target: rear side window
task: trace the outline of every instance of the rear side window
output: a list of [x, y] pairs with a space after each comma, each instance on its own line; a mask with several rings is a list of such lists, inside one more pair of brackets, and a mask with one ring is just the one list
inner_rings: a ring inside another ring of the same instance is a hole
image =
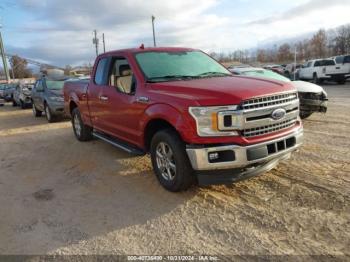
[[335, 65], [335, 61], [333, 60], [323, 60], [323, 64], [324, 66], [328, 66]]
[[95, 74], [95, 78], [94, 80], [97, 85], [102, 85], [106, 84], [105, 81], [105, 69], [107, 61], [108, 61], [107, 58], [102, 58], [104, 59], [99, 60]]
[[343, 62], [344, 63], [350, 63], [350, 54], [349, 56], [345, 56]]
[[339, 64], [343, 63], [343, 57], [341, 56], [337, 56], [339, 57], [335, 57], [337, 58], [335, 59], [337, 64]]

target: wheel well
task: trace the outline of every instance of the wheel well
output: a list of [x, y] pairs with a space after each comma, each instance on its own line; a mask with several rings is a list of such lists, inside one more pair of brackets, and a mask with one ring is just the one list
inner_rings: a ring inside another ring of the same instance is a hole
[[72, 114], [73, 109], [77, 107], [76, 103], [73, 101], [71, 101], [69, 105], [70, 114]]
[[151, 120], [147, 125], [145, 129], [144, 135], [144, 139], [145, 147], [146, 151], [149, 151], [151, 143], [152, 138], [156, 132], [157, 132], [164, 129], [172, 129], [177, 132], [177, 131], [170, 123], [165, 120], [161, 119], [153, 119], [155, 120]]

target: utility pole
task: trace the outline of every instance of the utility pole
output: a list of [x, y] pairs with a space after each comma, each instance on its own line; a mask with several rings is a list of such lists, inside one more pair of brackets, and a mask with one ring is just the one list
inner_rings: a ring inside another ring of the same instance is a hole
[[[6, 59], [4, 47], [2, 39], [1, 30], [0, 32], [0, 50], [2, 58], [4, 71], [5, 73], [6, 81], [9, 82], [10, 78], [7, 64], [7, 60]], [[0, 30], [2, 27], [0, 23], [0, 25]]]
[[297, 54], [297, 48], [295, 44], [294, 57], [294, 82], [296, 79], [296, 68]]
[[106, 52], [105, 45], [105, 37], [103, 32], [102, 37], [103, 42], [103, 46], [104, 54]]
[[94, 30], [93, 33], [94, 33], [94, 37], [92, 41], [95, 46], [96, 52], [96, 58], [98, 55], [98, 49], [99, 39], [97, 37], [97, 30]]
[[156, 45], [155, 33], [154, 22], [155, 18], [152, 14], [152, 22], [153, 36], [154, 47], [156, 47]]

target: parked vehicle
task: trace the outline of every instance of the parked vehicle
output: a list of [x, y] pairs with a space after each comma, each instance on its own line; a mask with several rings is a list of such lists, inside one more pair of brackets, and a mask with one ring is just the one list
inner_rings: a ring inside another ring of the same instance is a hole
[[262, 68], [269, 70], [270, 70], [276, 73], [283, 75], [284, 73], [284, 67], [280, 65], [266, 65]]
[[237, 65], [232, 65], [226, 68], [229, 70], [231, 70], [237, 68], [243, 68], [250, 67], [250, 65], [246, 64], [235, 64]]
[[293, 84], [297, 89], [300, 102], [300, 116], [303, 120], [308, 117], [315, 112], [321, 112], [325, 113], [327, 110], [327, 100], [328, 102], [327, 94], [321, 86], [311, 83], [303, 81], [293, 81], [281, 75], [262, 68], [254, 68], [250, 67], [248, 68], [244, 68], [236, 69], [232, 72], [236, 75], [241, 75], [255, 77], [271, 79], [278, 80], [284, 82], [289, 82]]
[[[292, 80], [297, 80], [299, 79], [299, 71], [302, 66], [302, 64], [296, 64], [296, 65], [293, 63], [286, 65], [286, 66], [284, 70], [284, 75], [288, 78]], [[295, 79], [294, 78], [295, 76]]]
[[0, 84], [0, 98], [4, 98], [6, 86], [6, 84]]
[[13, 101], [13, 97], [15, 89], [18, 84], [14, 83], [10, 83], [12, 84], [7, 84], [4, 92], [4, 97], [5, 101], [9, 102]]
[[63, 117], [64, 113], [64, 105], [63, 90], [64, 82], [68, 77], [62, 76], [53, 78], [49, 78], [44, 76], [38, 80], [32, 90], [32, 105], [33, 115], [36, 117], [40, 117], [44, 111], [47, 119], [50, 123], [55, 121]]
[[27, 84], [21, 85], [21, 84], [17, 86], [16, 87], [13, 96], [13, 106], [18, 106], [18, 105], [23, 109], [27, 108], [27, 107], [31, 106], [31, 91], [33, 87], [33, 84]]
[[345, 70], [346, 74], [345, 78], [347, 79], [350, 78], [350, 55], [339, 55], [341, 56], [336, 56], [331, 58], [334, 59], [337, 65], [339, 65], [343, 66], [344, 70]]
[[84, 81], [66, 81], [64, 88], [65, 110], [67, 114], [71, 115], [74, 134], [79, 141], [86, 141], [96, 137], [128, 152], [136, 154], [150, 153], [153, 167], [158, 180], [167, 190], [174, 191], [184, 190], [197, 180], [199, 184], [219, 184], [232, 182], [248, 178], [262, 173], [275, 167], [280, 160], [288, 158], [292, 152], [302, 144], [302, 125], [299, 119], [299, 102], [296, 90], [290, 83], [282, 83], [276, 81], [233, 76], [228, 70], [209, 56], [199, 50], [184, 48], [144, 48], [139, 48], [114, 51], [99, 55], [96, 60], [90, 82]]
[[333, 59], [318, 59], [314, 60], [311, 60], [305, 63], [299, 71], [299, 78], [303, 80], [312, 80], [316, 84], [323, 82], [325, 80], [329, 80], [338, 82], [340, 84], [344, 84], [346, 80], [347, 74], [347, 68], [342, 65], [337, 65]]

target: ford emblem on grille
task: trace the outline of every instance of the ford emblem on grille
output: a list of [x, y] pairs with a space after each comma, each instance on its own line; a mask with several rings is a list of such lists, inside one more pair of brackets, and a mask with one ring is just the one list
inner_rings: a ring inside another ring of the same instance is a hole
[[272, 113], [271, 115], [272, 119], [277, 120], [282, 119], [286, 114], [286, 110], [282, 108], [277, 108], [279, 109], [275, 109]]

